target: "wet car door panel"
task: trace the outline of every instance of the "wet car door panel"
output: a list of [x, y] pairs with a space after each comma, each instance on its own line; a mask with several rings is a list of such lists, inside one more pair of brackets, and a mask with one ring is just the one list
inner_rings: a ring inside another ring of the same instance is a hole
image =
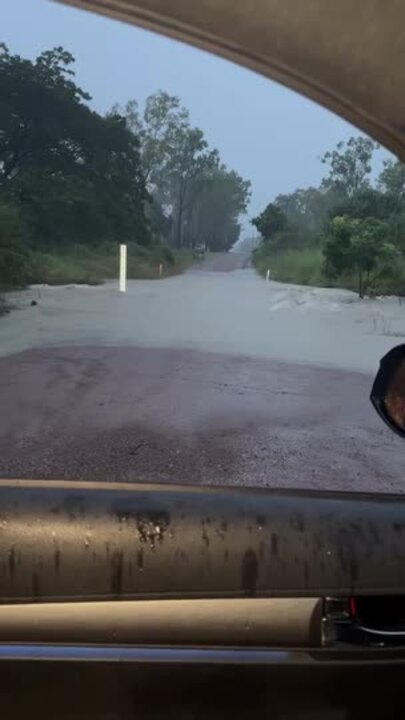
[[351, 652], [374, 652], [372, 659], [402, 658], [405, 636], [404, 614], [400, 610], [405, 579], [405, 499], [395, 496], [220, 488], [103, 483], [15, 481], [1, 480], [0, 484], [2, 573], [0, 619], [0, 641], [4, 648], [14, 643], [113, 646], [192, 648], [285, 648], [334, 654], [335, 661]]

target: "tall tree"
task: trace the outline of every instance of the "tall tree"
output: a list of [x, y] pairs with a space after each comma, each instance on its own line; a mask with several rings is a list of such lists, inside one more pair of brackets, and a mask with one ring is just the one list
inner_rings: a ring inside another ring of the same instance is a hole
[[[219, 225], [219, 211], [214, 210], [214, 205], [220, 207], [220, 197], [229, 199], [238, 184], [234, 178], [227, 181], [228, 191], [224, 191], [223, 175], [227, 173], [221, 166], [219, 155], [216, 150], [210, 150], [202, 130], [191, 125], [188, 111], [182, 106], [178, 97], [159, 91], [147, 99], [143, 113], [133, 99], [123, 109], [116, 106], [115, 111], [124, 114], [128, 125], [140, 136], [142, 161], [149, 191], [152, 197], [153, 212], [150, 211], [151, 222], [156, 234], [166, 233], [165, 237], [174, 247], [193, 246], [201, 234], [202, 218], [201, 207], [205, 207], [217, 229]], [[246, 208], [246, 198], [239, 205], [239, 211], [234, 210], [237, 206], [236, 193], [231, 212], [224, 209], [224, 226], [229, 222], [229, 212], [236, 213], [232, 224], [232, 230], [227, 231], [227, 237], [236, 237], [239, 231], [238, 217]], [[218, 245], [229, 245], [230, 240], [211, 241]], [[217, 188], [218, 196], [214, 198], [213, 185]]]
[[363, 219], [336, 216], [331, 222], [329, 234], [324, 250], [327, 274], [331, 277], [336, 277], [347, 271], [357, 273], [358, 281], [358, 294], [361, 299], [368, 292], [377, 278], [384, 270], [386, 266], [394, 261], [396, 253], [393, 245], [385, 241], [387, 229], [384, 223], [373, 218]]
[[279, 206], [274, 203], [269, 203], [260, 215], [252, 219], [252, 224], [254, 225], [265, 241], [275, 240], [278, 234], [286, 229], [288, 222], [286, 214]]
[[308, 188], [299, 188], [295, 192], [288, 194], [281, 194], [276, 197], [274, 203], [285, 215], [289, 226], [294, 232], [296, 240], [294, 244], [298, 247], [310, 245], [317, 242], [325, 227], [329, 219], [331, 210], [336, 202], [336, 194], [332, 189], [310, 187]]
[[173, 242], [176, 247], [180, 247], [184, 244], [183, 237], [185, 212], [196, 198], [195, 187], [196, 180], [218, 164], [217, 151], [208, 151], [208, 146], [202, 131], [197, 128], [189, 127], [185, 129], [181, 128], [175, 135], [175, 150], [167, 165], [168, 190], [167, 198], [173, 209], [174, 225], [174, 233]]
[[382, 172], [380, 174], [377, 181], [377, 187], [383, 202], [391, 240], [403, 252], [405, 252], [405, 164], [398, 160], [385, 160]]
[[19, 208], [24, 237], [33, 245], [60, 247], [69, 242], [97, 243], [104, 240], [149, 242], [149, 234], [143, 206], [147, 197], [139, 148], [139, 139], [127, 128], [125, 119], [115, 115], [105, 118], [90, 109], [86, 103], [91, 97], [74, 83], [73, 57], [61, 48], [45, 51], [34, 62], [13, 54], [3, 45], [0, 54], [0, 193]]
[[0, 47], [0, 124], [0, 183], [3, 185], [17, 177], [21, 171], [34, 165], [50, 170], [74, 164], [81, 156], [84, 138], [90, 139], [89, 129], [93, 126], [96, 116], [83, 102], [89, 99], [89, 95], [76, 86], [72, 78], [74, 73], [70, 68], [74, 61], [72, 55], [59, 47], [51, 51], [44, 52], [33, 62], [11, 54], [3, 43]]
[[321, 159], [322, 163], [326, 164], [329, 168], [329, 175], [323, 180], [323, 187], [332, 189], [343, 197], [350, 198], [358, 192], [367, 188], [370, 183], [369, 177], [371, 172], [373, 152], [378, 146], [375, 142], [368, 138], [360, 137], [352, 137], [346, 142], [339, 142], [334, 150], [326, 153]]
[[383, 169], [379, 176], [377, 183], [377, 186], [380, 191], [386, 194], [394, 200], [396, 205], [399, 206], [405, 202], [405, 164], [398, 160], [389, 159], [384, 161], [383, 165]]
[[196, 197], [191, 204], [190, 210], [187, 215], [187, 234], [190, 245], [203, 244], [212, 251], [221, 251], [228, 250], [238, 239], [240, 231], [239, 219], [241, 214], [245, 213], [250, 195], [250, 182], [244, 180], [234, 171], [229, 171], [223, 164], [211, 168], [196, 180], [194, 187]]

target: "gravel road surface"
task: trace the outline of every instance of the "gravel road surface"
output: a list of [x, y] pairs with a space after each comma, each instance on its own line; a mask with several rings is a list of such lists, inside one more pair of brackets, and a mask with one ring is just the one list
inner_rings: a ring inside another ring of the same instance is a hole
[[257, 485], [390, 492], [403, 492], [405, 447], [377, 418], [368, 400], [373, 373], [382, 354], [396, 343], [404, 328], [405, 311], [396, 300], [360, 302], [350, 293], [266, 283], [247, 268], [247, 256], [231, 254], [207, 259], [188, 274], [162, 281], [132, 281], [125, 296], [118, 293], [114, 282], [97, 288], [35, 288], [13, 296], [17, 309], [0, 320], [0, 477], [21, 477], [126, 480]]

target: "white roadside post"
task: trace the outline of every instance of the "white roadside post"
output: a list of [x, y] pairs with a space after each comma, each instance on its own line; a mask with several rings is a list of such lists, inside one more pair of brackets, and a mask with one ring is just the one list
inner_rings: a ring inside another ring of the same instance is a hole
[[266, 281], [269, 281], [270, 279], [270, 269], [267, 269], [266, 276]]
[[126, 292], [127, 263], [127, 246], [121, 243], [120, 248], [120, 263], [119, 284], [119, 288], [120, 292]]

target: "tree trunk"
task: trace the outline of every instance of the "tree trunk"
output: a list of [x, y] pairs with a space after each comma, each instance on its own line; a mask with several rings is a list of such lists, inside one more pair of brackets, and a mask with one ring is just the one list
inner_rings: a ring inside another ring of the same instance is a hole
[[363, 299], [364, 295], [363, 284], [363, 279], [361, 270], [359, 270], [358, 273], [358, 294], [360, 299]]
[[182, 215], [183, 217], [182, 205], [179, 205], [177, 216], [176, 237], [176, 248], [180, 249], [182, 245]]
[[363, 295], [367, 293], [369, 291], [370, 287], [370, 271], [367, 271], [366, 278], [363, 284]]
[[176, 248], [180, 249], [182, 245], [182, 229], [184, 202], [184, 189], [181, 185], [180, 188], [178, 197], [178, 201], [176, 229], [175, 244]]

